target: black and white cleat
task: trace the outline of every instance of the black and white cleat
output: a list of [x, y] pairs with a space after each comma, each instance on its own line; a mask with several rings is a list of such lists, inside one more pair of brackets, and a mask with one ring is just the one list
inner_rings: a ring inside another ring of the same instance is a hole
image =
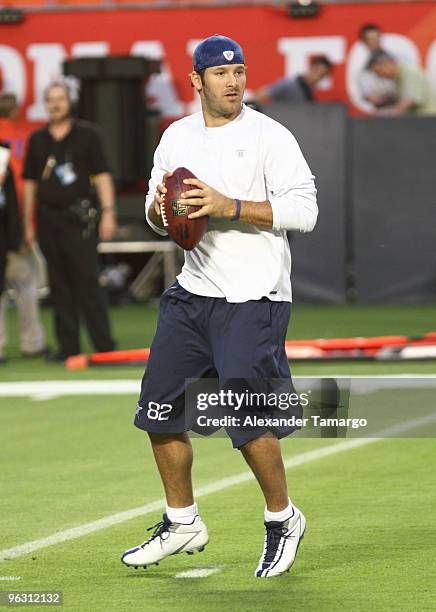
[[164, 513], [163, 520], [149, 529], [155, 529], [153, 535], [141, 545], [127, 551], [123, 554], [121, 560], [125, 565], [137, 567], [142, 566], [156, 565], [162, 560], [168, 556], [185, 552], [189, 554], [203, 551], [209, 540], [207, 529], [200, 517], [196, 515], [191, 524], [172, 523]]

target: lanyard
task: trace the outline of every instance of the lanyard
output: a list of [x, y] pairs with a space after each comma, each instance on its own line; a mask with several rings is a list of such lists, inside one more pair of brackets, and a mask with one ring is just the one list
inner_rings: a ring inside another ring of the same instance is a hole
[[[48, 180], [51, 175], [53, 170], [57, 163], [56, 157], [53, 151], [54, 145], [54, 138], [50, 135], [51, 140], [49, 154], [46, 161], [42, 174], [41, 179], [44, 180]], [[67, 148], [65, 158], [65, 163], [71, 162], [71, 153]], [[69, 134], [65, 137], [68, 138]]]

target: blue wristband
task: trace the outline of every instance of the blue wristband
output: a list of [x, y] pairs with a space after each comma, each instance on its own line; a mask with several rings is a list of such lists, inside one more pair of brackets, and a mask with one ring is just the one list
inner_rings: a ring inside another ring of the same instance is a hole
[[240, 219], [241, 207], [241, 202], [240, 200], [235, 198], [236, 206], [236, 211], [235, 216], [231, 218], [231, 221], [237, 221]]

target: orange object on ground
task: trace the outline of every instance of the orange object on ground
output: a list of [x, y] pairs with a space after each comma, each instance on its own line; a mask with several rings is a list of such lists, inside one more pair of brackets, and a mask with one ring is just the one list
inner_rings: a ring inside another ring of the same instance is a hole
[[399, 346], [407, 344], [429, 344], [434, 343], [436, 336], [436, 332], [429, 332], [423, 336], [415, 338], [404, 336], [388, 336], [366, 337], [337, 338], [325, 339], [299, 340], [289, 340], [285, 342], [286, 347], [310, 346], [316, 348], [327, 350], [377, 349], [387, 346]]
[[[320, 359], [375, 359], [382, 349], [389, 347], [409, 347], [435, 345], [436, 332], [429, 332], [420, 337], [392, 336], [341, 338], [324, 339], [294, 340], [286, 341], [285, 346], [287, 356], [289, 360]], [[149, 358], [150, 352], [149, 348], [96, 353], [88, 356], [84, 355], [72, 356], [66, 360], [65, 364], [68, 369], [84, 369], [91, 366], [106, 365], [119, 365], [146, 364]]]
[[102, 365], [111, 364], [116, 362], [120, 364], [126, 364], [134, 362], [147, 362], [149, 357], [150, 351], [149, 347], [142, 349], [137, 349], [107, 352], [103, 353], [95, 353], [89, 357], [90, 365]]
[[76, 370], [87, 369], [88, 365], [89, 358], [84, 354], [74, 355], [75, 356], [68, 357], [65, 363], [66, 368], [72, 370]]
[[137, 349], [96, 353], [92, 354], [88, 356], [83, 354], [71, 356], [65, 362], [66, 368], [72, 370], [85, 369], [91, 366], [106, 365], [118, 365], [143, 364], [147, 362], [149, 357], [150, 351], [149, 347], [142, 349]]

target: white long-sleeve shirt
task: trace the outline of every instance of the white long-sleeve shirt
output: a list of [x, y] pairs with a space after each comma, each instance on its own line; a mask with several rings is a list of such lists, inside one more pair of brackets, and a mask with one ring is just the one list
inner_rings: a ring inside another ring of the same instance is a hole
[[318, 210], [313, 176], [293, 135], [277, 121], [245, 106], [237, 118], [221, 127], [206, 128], [201, 111], [173, 123], [164, 133], [156, 150], [146, 203], [146, 215], [148, 223], [159, 234], [166, 235], [166, 231], [153, 224], [148, 217], [148, 211], [164, 173], [182, 167], [189, 169], [196, 177], [228, 197], [257, 202], [269, 200], [272, 206], [273, 226], [269, 229], [219, 218], [210, 218], [207, 231], [198, 245], [191, 251], [185, 251], [185, 262], [178, 280], [182, 287], [194, 294], [213, 297], [225, 297], [228, 302], [243, 302], [267, 297], [274, 301], [292, 301], [291, 281], [291, 256], [286, 230], [309, 232], [315, 227]]

